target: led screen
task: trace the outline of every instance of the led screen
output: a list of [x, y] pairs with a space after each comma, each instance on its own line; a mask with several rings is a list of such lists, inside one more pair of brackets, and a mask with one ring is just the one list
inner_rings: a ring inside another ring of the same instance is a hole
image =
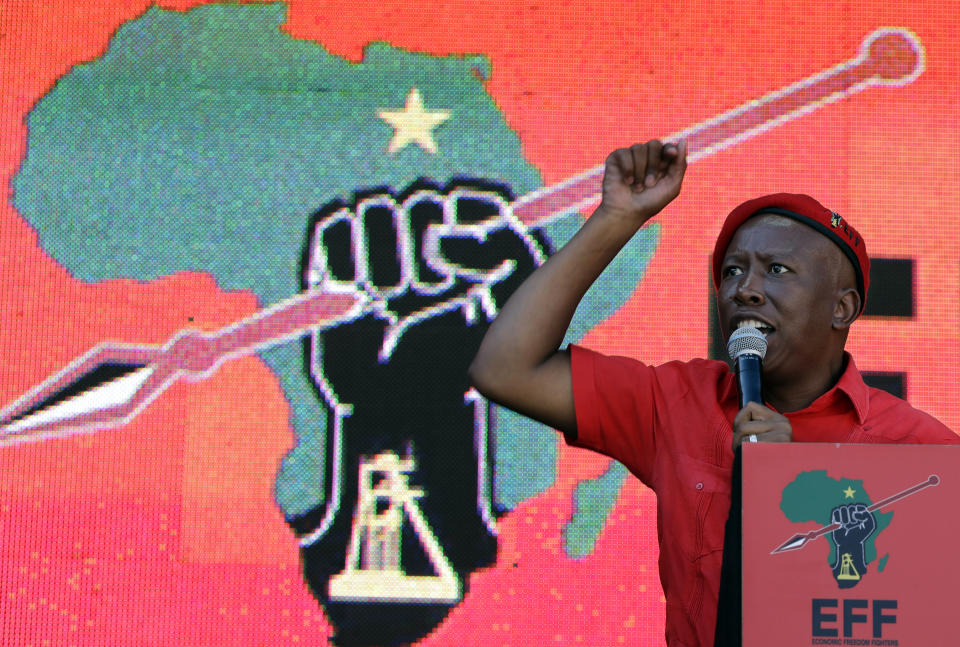
[[618, 463], [565, 445], [558, 433], [486, 401], [470, 388], [465, 372], [484, 332], [519, 282], [569, 239], [598, 202], [602, 162], [613, 148], [656, 137], [688, 139], [691, 162], [680, 197], [635, 237], [583, 300], [566, 341], [649, 362], [721, 356], [708, 268], [710, 252], [725, 213], [744, 199], [776, 191], [809, 193], [853, 223], [866, 240], [874, 268], [868, 308], [847, 345], [868, 379], [958, 429], [958, 203], [958, 17], [952, 3], [838, 2], [329, 2], [243, 3], [11, 0], [0, 11], [0, 156], [5, 190], [0, 221], [0, 640], [5, 645], [662, 645], [665, 603], [659, 580], [655, 497]]

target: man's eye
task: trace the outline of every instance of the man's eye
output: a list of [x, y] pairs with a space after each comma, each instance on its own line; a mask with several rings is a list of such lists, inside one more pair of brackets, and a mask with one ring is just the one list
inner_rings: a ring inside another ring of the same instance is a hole
[[727, 277], [736, 276], [742, 274], [742, 269], [738, 267], [734, 266], [728, 266], [723, 269], [722, 274], [723, 279]]
[[775, 263], [770, 266], [770, 272], [776, 274], [782, 274], [787, 272], [790, 270], [785, 266], [779, 263]]

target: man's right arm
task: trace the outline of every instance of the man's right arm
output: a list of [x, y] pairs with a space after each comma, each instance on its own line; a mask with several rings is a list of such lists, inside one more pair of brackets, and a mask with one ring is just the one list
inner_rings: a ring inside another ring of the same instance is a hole
[[558, 350], [578, 304], [590, 286], [638, 229], [678, 195], [686, 166], [686, 143], [664, 145], [656, 140], [613, 151], [605, 162], [602, 203], [574, 237], [526, 280], [512, 295], [490, 327], [469, 370], [472, 383], [487, 398], [573, 436], [577, 433], [569, 353]]

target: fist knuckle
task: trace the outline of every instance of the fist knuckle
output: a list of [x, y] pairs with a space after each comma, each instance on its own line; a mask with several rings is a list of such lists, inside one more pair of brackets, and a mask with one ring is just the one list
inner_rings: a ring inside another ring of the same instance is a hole
[[308, 286], [321, 286], [337, 290], [351, 288], [377, 299], [389, 297], [406, 289], [412, 269], [413, 255], [409, 220], [405, 209], [386, 191], [356, 197], [352, 205], [333, 204], [327, 207], [316, 220], [310, 233], [304, 279]]
[[390, 195], [380, 195], [368, 196], [358, 203], [356, 209], [355, 243], [358, 273], [362, 275], [360, 283], [370, 293], [385, 298], [403, 292], [408, 285], [412, 256], [409, 246], [409, 228], [404, 211]]
[[356, 261], [355, 228], [354, 213], [343, 206], [317, 221], [312, 229], [308, 246], [309, 251], [304, 281], [311, 287], [323, 284], [330, 285], [352, 285], [357, 278], [358, 269]]
[[494, 191], [464, 187], [451, 190], [447, 201], [450, 224], [483, 224], [489, 227], [502, 226], [510, 207], [506, 199]]
[[453, 275], [445, 265], [439, 262], [439, 238], [448, 219], [445, 196], [434, 190], [423, 190], [412, 195], [403, 204], [408, 217], [410, 234], [411, 274], [411, 287], [417, 292], [423, 294], [436, 294], [448, 288], [453, 280]]

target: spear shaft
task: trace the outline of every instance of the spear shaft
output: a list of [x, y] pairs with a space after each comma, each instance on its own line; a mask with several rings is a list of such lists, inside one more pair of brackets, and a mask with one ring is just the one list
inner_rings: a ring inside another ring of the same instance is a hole
[[[838, 523], [833, 523], [815, 530], [795, 535], [771, 552], [771, 554], [786, 552], [803, 548], [807, 543], [829, 532], [835, 531], [842, 526]], [[867, 512], [872, 512], [892, 503], [902, 499], [930, 486], [936, 486], [941, 482], [938, 475], [930, 475], [926, 480], [869, 506]]]

